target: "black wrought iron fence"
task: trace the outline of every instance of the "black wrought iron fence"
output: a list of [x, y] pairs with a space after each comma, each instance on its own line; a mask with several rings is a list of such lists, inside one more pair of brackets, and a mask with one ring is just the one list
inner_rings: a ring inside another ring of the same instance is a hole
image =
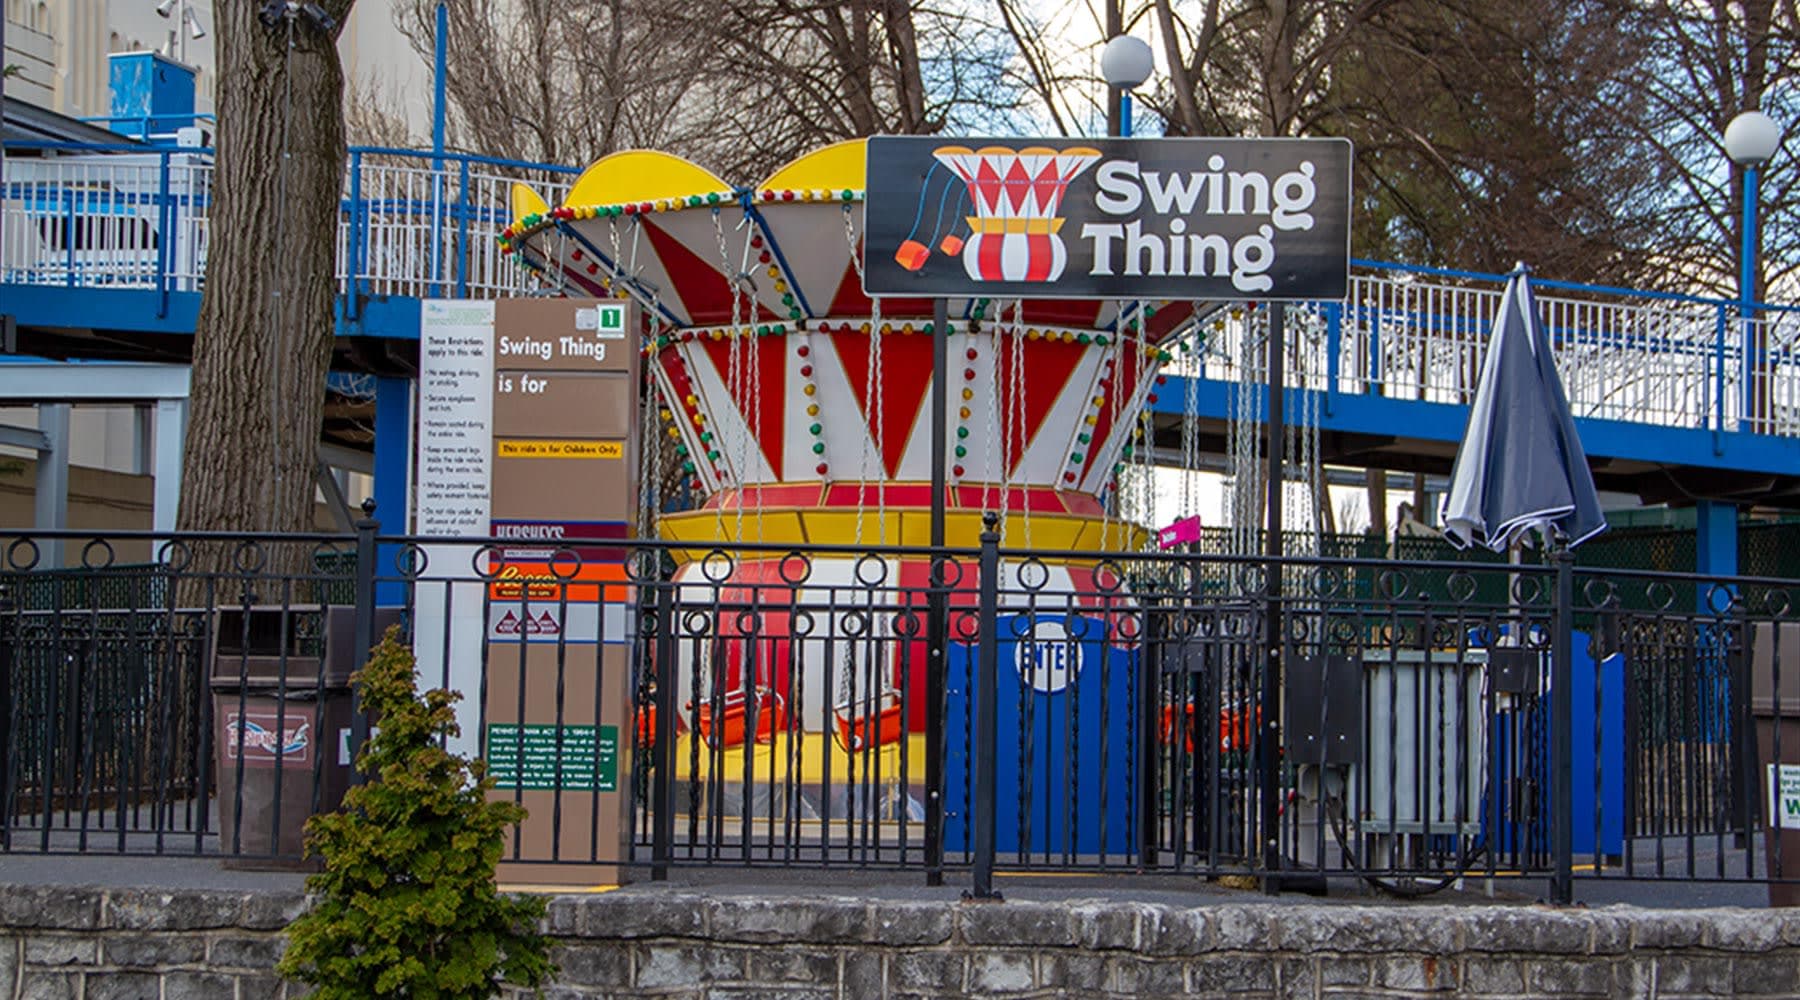
[[2, 539], [0, 637], [6, 851], [165, 852], [297, 861], [303, 817], [336, 804], [369, 721], [356, 716], [347, 676], [389, 622], [402, 628], [426, 683], [462, 691], [455, 748], [486, 757], [504, 794], [533, 812], [512, 843], [514, 861], [570, 865], [870, 867], [971, 874], [979, 892], [1003, 869], [1358, 877], [1406, 893], [1466, 878], [1551, 877], [1565, 899], [1575, 878], [1788, 879], [1800, 872], [1800, 843], [1785, 845], [1767, 813], [1784, 808], [1776, 765], [1800, 756], [1800, 626], [1794, 580], [1587, 570], [1566, 559], [1521, 564], [1426, 561], [1382, 554], [1291, 558], [1002, 550], [991, 532], [976, 549], [631, 543], [590, 549], [538, 549], [495, 540], [384, 538], [366, 521], [355, 535], [155, 538], [155, 567], [113, 567], [85, 537], [64, 533], [82, 568], [43, 570], [28, 538]]

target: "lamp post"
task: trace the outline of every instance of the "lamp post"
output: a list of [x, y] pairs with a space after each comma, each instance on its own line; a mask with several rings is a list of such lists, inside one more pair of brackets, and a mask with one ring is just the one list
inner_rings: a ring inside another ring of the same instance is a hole
[[190, 0], [162, 0], [155, 9], [161, 17], [175, 21], [171, 33], [169, 56], [186, 65], [187, 61], [187, 42], [189, 37], [195, 40], [205, 37], [206, 32], [200, 23]]
[[1116, 133], [1117, 137], [1129, 138], [1132, 133], [1132, 110], [1131, 91], [1148, 80], [1154, 71], [1154, 60], [1150, 46], [1141, 39], [1128, 35], [1119, 35], [1110, 39], [1102, 49], [1101, 70], [1110, 92], [1117, 89], [1119, 126]]
[[1781, 135], [1779, 127], [1766, 113], [1753, 110], [1740, 113], [1727, 125], [1723, 139], [1728, 158], [1742, 169], [1741, 214], [1737, 296], [1747, 374], [1743, 417], [1751, 427], [1760, 428], [1771, 414], [1763, 414], [1767, 398], [1763, 353], [1763, 334], [1755, 323], [1754, 304], [1759, 297], [1757, 285], [1759, 236], [1758, 232], [1759, 168], [1773, 156], [1779, 146]]

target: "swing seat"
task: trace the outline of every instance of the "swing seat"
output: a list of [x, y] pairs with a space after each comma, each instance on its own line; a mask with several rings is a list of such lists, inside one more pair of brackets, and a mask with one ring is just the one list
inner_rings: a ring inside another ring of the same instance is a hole
[[1193, 721], [1195, 714], [1195, 705], [1189, 702], [1181, 706], [1184, 711], [1183, 717], [1178, 724], [1176, 720], [1176, 706], [1170, 705], [1163, 707], [1161, 711], [1161, 740], [1165, 745], [1173, 742], [1176, 724], [1180, 725], [1186, 754], [1192, 756], [1195, 750]]
[[[716, 717], [714, 703], [710, 701], [699, 703], [695, 718], [697, 731], [709, 747], [736, 747], [745, 744], [751, 726], [750, 713], [752, 698], [739, 689], [725, 695], [717, 706]], [[775, 733], [787, 729], [785, 703], [778, 693], [764, 688], [752, 692], [755, 708], [754, 731], [755, 742], [761, 744], [772, 743]]]
[[[1246, 706], [1221, 709], [1218, 718], [1219, 751], [1224, 752], [1246, 749], [1250, 745], [1253, 728], [1261, 722], [1261, 712]], [[1184, 718], [1177, 722], [1175, 706], [1164, 706], [1161, 712], [1161, 739], [1165, 745], [1173, 741], [1177, 724], [1181, 726], [1185, 750], [1190, 756], [1195, 752], [1194, 733], [1195, 706], [1192, 702], [1184, 704]]]
[[858, 711], [864, 706], [859, 703], [840, 704], [834, 708], [835, 723], [834, 736], [844, 750], [852, 753], [897, 742], [904, 738], [904, 720], [898, 692], [884, 692], [877, 700], [880, 704], [871, 711]]

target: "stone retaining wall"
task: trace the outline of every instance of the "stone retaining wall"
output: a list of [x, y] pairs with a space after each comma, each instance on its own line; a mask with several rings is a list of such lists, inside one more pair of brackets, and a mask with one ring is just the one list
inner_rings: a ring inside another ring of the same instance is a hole
[[[838, 898], [755, 899], [639, 889], [553, 901], [546, 921], [559, 942], [560, 978], [549, 997], [807, 998], [855, 1000], [910, 997], [1431, 997], [1800, 996], [1800, 913], [1744, 911], [1553, 910], [1533, 907], [1355, 906], [1253, 903], [1192, 909], [1118, 902], [964, 904], [946, 901], [867, 901]], [[305, 905], [295, 894], [0, 887], [0, 998], [39, 1000], [274, 1000], [299, 994], [272, 975], [286, 925]]]

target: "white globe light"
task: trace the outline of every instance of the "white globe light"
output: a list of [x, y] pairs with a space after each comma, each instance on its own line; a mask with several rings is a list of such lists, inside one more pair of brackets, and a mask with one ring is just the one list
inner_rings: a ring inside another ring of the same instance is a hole
[[1746, 111], [1736, 116], [1728, 125], [1724, 134], [1724, 143], [1726, 151], [1731, 160], [1741, 165], [1753, 165], [1766, 162], [1773, 156], [1779, 145], [1781, 137], [1779, 128], [1772, 118], [1760, 111]]
[[1104, 46], [1101, 59], [1102, 76], [1109, 85], [1130, 90], [1142, 84], [1154, 73], [1154, 60], [1150, 46], [1141, 39], [1127, 35], [1120, 35], [1109, 40]]

